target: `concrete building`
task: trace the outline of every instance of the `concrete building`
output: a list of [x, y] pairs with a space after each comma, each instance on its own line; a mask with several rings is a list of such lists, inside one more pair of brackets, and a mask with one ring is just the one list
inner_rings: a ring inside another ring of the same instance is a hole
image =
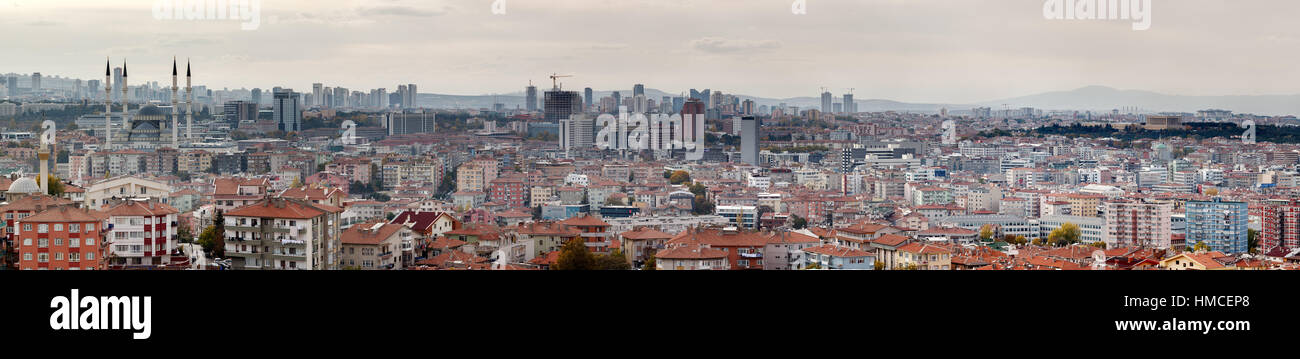
[[226, 255], [231, 258], [233, 269], [331, 270], [340, 269], [340, 216], [342, 209], [332, 206], [282, 198], [268, 198], [256, 203], [224, 213], [225, 223], [224, 245]]
[[1187, 201], [1184, 206], [1186, 216], [1185, 241], [1187, 247], [1192, 247], [1199, 243], [1203, 243], [1209, 247], [1211, 251], [1217, 251], [1229, 254], [1248, 253], [1248, 235], [1247, 231], [1248, 213], [1248, 205], [1244, 202], [1230, 202], [1215, 198], [1210, 201]]

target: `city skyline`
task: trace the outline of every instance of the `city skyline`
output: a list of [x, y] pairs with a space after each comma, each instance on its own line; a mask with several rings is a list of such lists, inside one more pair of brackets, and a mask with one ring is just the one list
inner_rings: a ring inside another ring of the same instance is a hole
[[[263, 1], [258, 30], [244, 31], [233, 21], [166, 21], [154, 19], [149, 2], [67, 0], [58, 2], [2, 1], [0, 6], [27, 20], [0, 25], [8, 33], [35, 34], [15, 38], [12, 48], [19, 54], [3, 72], [39, 72], [93, 80], [96, 70], [83, 64], [97, 57], [127, 58], [145, 81], [165, 81], [166, 61], [174, 55], [196, 59], [211, 76], [198, 81], [212, 88], [288, 87], [302, 90], [319, 81], [354, 88], [389, 88], [398, 83], [419, 83], [424, 93], [481, 94], [519, 93], [529, 80], [542, 84], [549, 73], [574, 74], [566, 83], [568, 88], [622, 89], [638, 82], [657, 89], [709, 88], [771, 98], [807, 97], [824, 86], [837, 95], [855, 87], [855, 98], [931, 103], [973, 103], [1099, 85], [1190, 96], [1292, 94], [1300, 92], [1280, 79], [1300, 74], [1286, 62], [1300, 36], [1280, 15], [1300, 8], [1296, 3], [1222, 5], [1212, 1], [1156, 2], [1151, 30], [1133, 32], [1125, 22], [1047, 20], [1042, 17], [1042, 1], [970, 1], [957, 4], [929, 1], [810, 2], [808, 15], [792, 15], [786, 1], [760, 2], [725, 1], [712, 7], [683, 1], [596, 3], [572, 1], [546, 2], [513, 1], [505, 14], [492, 15], [489, 1], [471, 3], [394, 1], [309, 3]], [[285, 44], [297, 45], [294, 52], [275, 53]], [[1232, 49], [1250, 49], [1253, 55], [1245, 59]], [[1223, 21], [1206, 27], [1206, 17]]]

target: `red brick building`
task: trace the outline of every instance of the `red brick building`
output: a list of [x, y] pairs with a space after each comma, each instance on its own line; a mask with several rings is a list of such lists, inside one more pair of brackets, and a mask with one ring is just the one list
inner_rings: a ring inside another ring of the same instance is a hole
[[103, 215], [96, 211], [64, 206], [58, 206], [17, 221], [15, 234], [19, 243], [19, 268], [23, 270], [83, 270], [104, 269], [103, 255], [105, 251], [103, 236], [104, 224]]

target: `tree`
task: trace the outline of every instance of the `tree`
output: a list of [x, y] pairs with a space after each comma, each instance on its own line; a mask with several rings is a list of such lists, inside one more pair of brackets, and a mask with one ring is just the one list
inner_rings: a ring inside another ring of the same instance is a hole
[[816, 270], [821, 269], [820, 265], [818, 263], [814, 262], [813, 262], [804, 267], [803, 269], [808, 270]]
[[771, 206], [766, 205], [762, 205], [757, 207], [756, 212], [756, 219], [758, 222], [760, 228], [761, 228], [762, 218], [765, 213], [770, 213], [774, 212]]
[[792, 227], [795, 229], [802, 229], [806, 228], [808, 223], [807, 219], [805, 219], [796, 215], [792, 215], [791, 219], [792, 223]]
[[49, 196], [58, 197], [63, 195], [65, 191], [65, 187], [62, 181], [57, 177], [49, 173], [46, 180], [48, 181]]
[[1043, 238], [1034, 238], [1031, 243], [1036, 246], [1043, 246], [1045, 241], [1044, 240]]
[[1048, 238], [1048, 243], [1054, 246], [1063, 247], [1079, 242], [1080, 234], [1080, 230], [1078, 226], [1072, 223], [1067, 222], [1051, 232]]
[[878, 260], [873, 263], [875, 271], [876, 270], [884, 270], [886, 266], [887, 265], [883, 262]]
[[599, 256], [597, 259], [598, 268], [601, 270], [627, 270], [631, 269], [630, 265], [620, 249], [616, 249], [608, 254]]
[[1205, 191], [1205, 195], [1208, 196], [1216, 196], [1219, 194], [1219, 190], [1216, 188], [1210, 188]]
[[982, 241], [987, 242], [991, 241], [994, 233], [990, 224], [986, 224], [981, 227], [980, 233], [980, 237]]
[[698, 182], [694, 182], [689, 188], [689, 191], [693, 194], [697, 196], [701, 196], [707, 194], [707, 187], [702, 184]]
[[1248, 252], [1252, 254], [1256, 254], [1260, 252], [1258, 237], [1259, 232], [1256, 230], [1248, 229]]
[[556, 270], [591, 270], [596, 269], [596, 258], [588, 249], [582, 237], [577, 237], [566, 243], [562, 248], [556, 263], [551, 269]]
[[590, 204], [589, 197], [586, 191], [585, 192], [584, 190], [582, 199], [580, 203], [580, 204], [585, 205]]
[[290, 186], [290, 188], [298, 188], [303, 186], [303, 181], [302, 183], [301, 177], [295, 177]]
[[1204, 252], [1208, 252], [1211, 248], [1202, 241], [1198, 241], [1192, 248], [1193, 252], [1203, 253]]
[[610, 196], [612, 197], [607, 198], [604, 203], [605, 206], [620, 206], [624, 205], [623, 200]]
[[651, 253], [648, 260], [642, 265], [642, 270], [649, 270], [647, 271], [657, 270], [657, 263], [653, 253]]
[[541, 220], [542, 216], [542, 207], [540, 205], [532, 207], [531, 211], [532, 217], [535, 221], [537, 220]]
[[1089, 244], [1092, 246], [1101, 249], [1106, 249], [1106, 245], [1105, 242], [1099, 241]]
[[694, 200], [692, 213], [696, 215], [703, 215], [712, 214], [714, 210], [714, 203], [706, 198], [702, 195], [697, 195]]
[[181, 221], [177, 229], [177, 241], [180, 243], [194, 243], [194, 237], [189, 227], [185, 221]]
[[203, 248], [204, 252], [214, 257], [222, 257], [224, 253], [224, 249], [219, 247], [218, 244], [221, 236], [217, 232], [217, 227], [213, 225], [206, 228], [200, 235], [197, 243]]
[[673, 172], [669, 179], [670, 183], [674, 185], [677, 185], [690, 182], [691, 180], [689, 173], [683, 170], [680, 170]]

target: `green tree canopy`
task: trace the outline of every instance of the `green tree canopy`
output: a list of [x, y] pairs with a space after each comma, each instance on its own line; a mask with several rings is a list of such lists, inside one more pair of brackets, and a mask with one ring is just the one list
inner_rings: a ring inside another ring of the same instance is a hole
[[581, 236], [566, 243], [562, 248], [556, 263], [552, 268], [554, 270], [591, 270], [596, 269], [596, 258], [587, 247]]

